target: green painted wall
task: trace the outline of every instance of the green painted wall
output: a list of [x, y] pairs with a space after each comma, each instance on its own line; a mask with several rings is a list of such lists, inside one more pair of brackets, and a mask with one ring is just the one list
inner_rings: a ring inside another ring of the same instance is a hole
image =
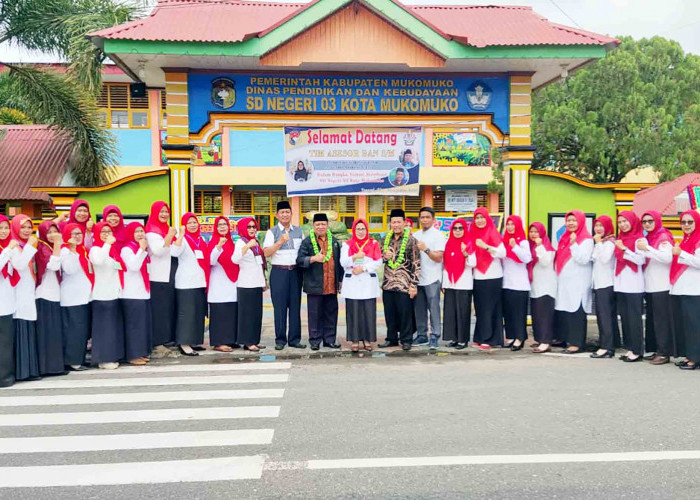
[[607, 214], [614, 218], [616, 214], [614, 196], [611, 189], [596, 189], [584, 187], [569, 181], [553, 177], [530, 175], [529, 222], [539, 221], [547, 226], [548, 218], [548, 213], [563, 213], [577, 209], [587, 213], [594, 213], [598, 215]]
[[148, 214], [152, 203], [158, 200], [170, 201], [169, 175], [159, 176], [145, 178], [129, 182], [107, 191], [79, 193], [78, 198], [85, 199], [90, 205], [92, 216], [100, 214], [105, 206], [114, 204], [119, 206], [123, 214]]

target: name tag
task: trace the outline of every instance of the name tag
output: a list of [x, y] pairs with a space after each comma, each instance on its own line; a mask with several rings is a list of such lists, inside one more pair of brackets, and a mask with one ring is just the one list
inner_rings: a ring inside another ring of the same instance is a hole
[[263, 263], [262, 256], [258, 255], [256, 257], [255, 255], [255, 260], [258, 265], [262, 265]]
[[358, 267], [362, 266], [364, 263], [364, 258], [361, 258], [354, 261], [355, 266]]
[[204, 257], [203, 253], [202, 251], [197, 249], [198, 250], [194, 250], [194, 254], [197, 260], [198, 259], [203, 259]]
[[116, 261], [113, 261], [113, 268], [116, 270], [121, 271], [122, 269], [122, 267], [120, 263]]

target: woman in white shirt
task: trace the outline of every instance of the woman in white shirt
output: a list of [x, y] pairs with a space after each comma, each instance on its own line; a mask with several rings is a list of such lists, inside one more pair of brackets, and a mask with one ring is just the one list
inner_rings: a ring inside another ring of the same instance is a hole
[[503, 280], [502, 260], [506, 255], [506, 250], [501, 237], [485, 207], [478, 207], [474, 213], [474, 218], [469, 232], [470, 240], [475, 244], [476, 264], [474, 271], [474, 302], [476, 317], [476, 322], [473, 342], [475, 346], [483, 350], [488, 350], [492, 346], [503, 346], [502, 288]]
[[88, 257], [88, 252], [83, 243], [83, 233], [81, 227], [74, 223], [69, 223], [62, 230], [63, 243], [61, 251], [61, 312], [64, 354], [64, 362], [74, 371], [87, 370], [84, 366], [87, 343], [91, 328], [91, 307], [90, 302], [95, 279], [93, 269]]
[[35, 258], [37, 270], [36, 304], [37, 308], [37, 346], [39, 365], [39, 371], [41, 375], [52, 375], [65, 374], [63, 354], [63, 339], [61, 319], [60, 296], [60, 256], [62, 240], [57, 223], [49, 220], [41, 223], [38, 230], [39, 234], [39, 241]]
[[551, 346], [554, 337], [555, 303], [557, 284], [557, 277], [553, 264], [555, 251], [547, 235], [546, 229], [541, 222], [533, 222], [528, 229], [529, 246], [532, 259], [527, 265], [528, 277], [531, 284], [530, 297], [530, 307], [532, 319], [533, 336], [536, 344], [533, 348], [533, 353], [543, 353], [551, 351]]
[[527, 264], [532, 260], [532, 256], [529, 243], [526, 237], [522, 220], [519, 216], [512, 215], [507, 218], [503, 238], [506, 250], [506, 257], [503, 261], [503, 314], [506, 338], [512, 339], [508, 347], [513, 351], [518, 351], [523, 348], [527, 337], [527, 312], [529, 291], [531, 287], [527, 269]]
[[144, 228], [139, 222], [132, 222], [126, 226], [125, 234], [126, 242], [120, 253], [125, 266], [124, 283], [120, 301], [124, 318], [125, 346], [125, 356], [131, 365], [145, 365], [149, 360], [148, 356], [151, 350], [152, 338], [152, 315], [150, 299], [150, 281], [148, 269], [150, 264], [150, 259], [147, 252], [148, 245]]
[[21, 214], [13, 217], [11, 225], [13, 236], [18, 245], [11, 259], [11, 263], [14, 270], [19, 276], [19, 281], [15, 287], [16, 303], [16, 309], [14, 314], [15, 332], [15, 359], [16, 365], [15, 380], [34, 380], [40, 378], [37, 348], [36, 325], [37, 315], [35, 295], [36, 287], [34, 264], [37, 240], [35, 236], [32, 221], [28, 216]]
[[615, 349], [620, 343], [615, 293], [613, 285], [615, 266], [615, 231], [612, 218], [606, 215], [602, 215], [594, 220], [594, 247], [591, 259], [593, 263], [592, 280], [596, 311], [596, 317], [599, 334], [599, 349], [590, 355], [593, 359], [613, 358]]
[[178, 266], [175, 277], [177, 319], [175, 326], [175, 338], [181, 353], [188, 356], [196, 356], [199, 354], [191, 347], [203, 344], [207, 301], [206, 292], [209, 278], [210, 262], [208, 247], [200, 234], [200, 226], [196, 214], [189, 212], [182, 215], [180, 232], [177, 239], [171, 247], [171, 254], [178, 258]]
[[442, 289], [444, 293], [443, 320], [443, 330], [444, 340], [449, 341], [448, 346], [460, 350], [466, 348], [470, 339], [472, 297], [473, 291], [473, 269], [476, 264], [475, 248], [467, 233], [468, 224], [465, 219], [460, 218], [453, 221], [443, 255], [443, 266]]
[[694, 210], [690, 210], [683, 213], [681, 217], [681, 226], [683, 233], [683, 239], [681, 243], [676, 243], [672, 251], [674, 257], [670, 273], [671, 291], [678, 355], [685, 356], [688, 360], [678, 365], [683, 370], [693, 370], [700, 367], [700, 310], [700, 214]]
[[175, 277], [178, 259], [171, 255], [171, 244], [177, 233], [176, 227], [170, 227], [168, 223], [171, 213], [168, 205], [163, 201], [157, 201], [152, 204], [149, 217], [145, 228], [150, 260], [150, 299], [152, 310], [152, 345], [154, 349], [152, 357], [159, 358], [178, 354], [165, 347], [175, 343]]
[[124, 275], [125, 265], [117, 248], [117, 242], [111, 226], [106, 222], [100, 222], [93, 227], [93, 245], [89, 252], [89, 258], [94, 270], [95, 278], [92, 299], [92, 363], [102, 369], [115, 369], [119, 367], [119, 361], [125, 357], [125, 346], [123, 317], [119, 301], [120, 294], [124, 284]]
[[15, 383], [15, 372], [14, 333], [13, 315], [15, 311], [15, 293], [14, 286], [17, 281], [17, 275], [12, 268], [10, 261], [18, 246], [17, 242], [11, 238], [10, 220], [5, 215], [0, 215], [0, 388], [10, 386]]
[[637, 249], [637, 243], [644, 238], [639, 219], [633, 211], [621, 211], [618, 217], [618, 236], [615, 242], [615, 268], [614, 287], [618, 309], [621, 319], [623, 339], [623, 344], [628, 350], [627, 354], [620, 356], [620, 359], [626, 362], [637, 362], [643, 360], [644, 346], [642, 311], [644, 288], [644, 276], [642, 266], [645, 262], [645, 258]]
[[238, 305], [236, 284], [240, 270], [238, 265], [233, 263], [233, 255], [235, 247], [231, 235], [229, 220], [223, 216], [218, 216], [214, 223], [214, 232], [209, 243], [210, 260], [211, 266], [208, 296], [210, 323], [209, 328], [209, 340], [215, 351], [228, 352], [233, 351], [233, 345], [237, 344]]
[[587, 313], [591, 312], [592, 299], [591, 286], [592, 273], [591, 258], [593, 247], [593, 239], [586, 226], [586, 218], [584, 213], [578, 210], [573, 210], [565, 215], [566, 231], [558, 243], [554, 264], [558, 279], [555, 307], [557, 314], [558, 328], [569, 347], [562, 352], [566, 354], [573, 354], [579, 352], [585, 347], [587, 330]]
[[641, 218], [642, 228], [646, 234], [646, 240], [638, 240], [637, 247], [646, 258], [646, 262], [643, 267], [644, 271], [646, 309], [645, 334], [645, 351], [652, 354], [644, 359], [651, 359], [651, 364], [656, 365], [666, 364], [674, 354], [674, 337], [670, 293], [670, 269], [673, 258], [672, 250], [674, 245], [674, 239], [671, 233], [663, 227], [661, 213], [654, 211], [647, 211]]
[[342, 290], [342, 294], [345, 299], [346, 309], [347, 341], [351, 342], [351, 350], [355, 352], [359, 351], [359, 342], [363, 342], [363, 348], [368, 351], [373, 351], [372, 343], [377, 342], [376, 331], [376, 300], [379, 296], [379, 284], [376, 272], [383, 263], [380, 244], [369, 235], [367, 222], [363, 219], [355, 219], [352, 228], [352, 237], [341, 245], [340, 265], [344, 268], [344, 276]]
[[263, 346], [259, 346], [262, 327], [262, 303], [263, 293], [267, 288], [265, 274], [266, 260], [256, 237], [258, 225], [254, 218], [245, 218], [238, 221], [237, 228], [239, 238], [235, 245], [233, 257], [233, 262], [239, 265], [240, 269], [237, 285], [238, 305], [239, 309], [237, 338], [238, 343], [244, 345], [244, 350], [259, 351]]

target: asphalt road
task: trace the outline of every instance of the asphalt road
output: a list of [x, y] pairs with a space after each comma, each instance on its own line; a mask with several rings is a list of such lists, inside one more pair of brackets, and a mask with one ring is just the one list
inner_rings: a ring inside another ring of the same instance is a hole
[[[22, 384], [0, 392], [0, 487], [0, 499], [157, 498], [169, 499], [392, 498], [696, 498], [700, 482], [700, 373], [644, 363], [627, 364], [617, 360], [593, 360], [586, 357], [500, 353], [453, 356], [305, 359], [288, 362], [233, 364], [222, 356], [159, 361], [157, 366], [174, 365], [164, 372], [121, 369], [113, 373], [96, 372]], [[115, 477], [128, 484], [69, 486], [78, 483], [108, 482]], [[60, 405], [48, 396], [62, 396], [70, 404]], [[61, 441], [42, 438], [74, 436]], [[250, 479], [232, 479], [238, 474]]]

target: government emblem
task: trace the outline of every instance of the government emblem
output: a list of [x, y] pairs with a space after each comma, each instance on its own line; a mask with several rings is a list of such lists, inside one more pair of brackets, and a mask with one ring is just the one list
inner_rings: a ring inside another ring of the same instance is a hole
[[213, 104], [222, 109], [229, 109], [235, 104], [236, 100], [235, 82], [228, 78], [218, 78], [212, 81], [211, 98]]

